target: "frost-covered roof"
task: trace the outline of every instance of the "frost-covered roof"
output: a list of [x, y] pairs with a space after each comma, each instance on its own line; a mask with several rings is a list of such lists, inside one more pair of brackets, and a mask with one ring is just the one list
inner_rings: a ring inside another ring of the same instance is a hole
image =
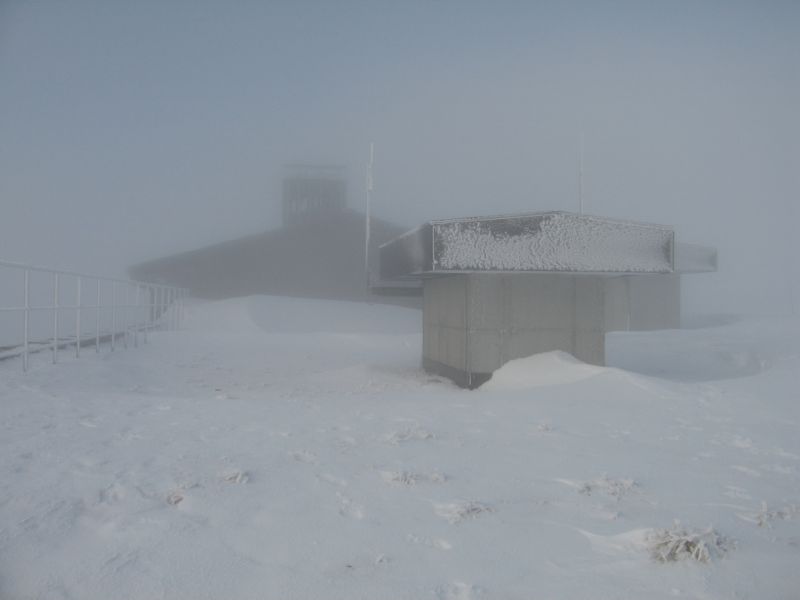
[[562, 212], [548, 212], [516, 215], [465, 218], [431, 221], [385, 244], [381, 249], [381, 273], [383, 278], [412, 277], [439, 273], [492, 271], [618, 273], [670, 273], [674, 271], [674, 231], [669, 227]]

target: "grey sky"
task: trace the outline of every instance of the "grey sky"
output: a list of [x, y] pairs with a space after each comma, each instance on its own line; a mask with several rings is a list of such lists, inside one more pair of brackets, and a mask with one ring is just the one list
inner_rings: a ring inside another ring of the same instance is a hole
[[361, 207], [364, 162], [369, 141], [376, 142], [376, 214], [412, 226], [426, 218], [577, 207], [576, 156], [580, 131], [585, 135], [585, 196], [587, 213], [675, 224], [684, 240], [716, 245], [720, 248], [721, 273], [687, 282], [698, 310], [788, 310], [790, 299], [786, 273], [798, 278], [796, 230], [800, 182], [800, 3], [794, 2], [253, 2], [24, 2], [0, 1], [0, 258], [115, 274], [136, 261], [277, 226], [280, 165], [297, 160], [331, 161], [349, 166], [351, 205]]

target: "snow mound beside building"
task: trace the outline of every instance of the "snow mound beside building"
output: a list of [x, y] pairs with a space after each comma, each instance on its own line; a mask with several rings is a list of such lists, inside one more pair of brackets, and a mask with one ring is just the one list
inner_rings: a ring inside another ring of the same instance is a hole
[[558, 385], [575, 382], [589, 378], [606, 371], [606, 368], [588, 364], [577, 359], [567, 352], [559, 351], [552, 351], [510, 361], [494, 372], [492, 378], [479, 389], [490, 391], [517, 390], [532, 387]]

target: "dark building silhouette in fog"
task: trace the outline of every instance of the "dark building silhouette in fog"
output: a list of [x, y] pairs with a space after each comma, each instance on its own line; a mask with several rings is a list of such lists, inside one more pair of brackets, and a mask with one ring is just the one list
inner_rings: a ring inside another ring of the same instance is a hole
[[323, 218], [345, 210], [347, 202], [346, 180], [344, 167], [336, 166], [292, 164], [285, 167], [286, 173], [282, 182], [282, 216], [284, 225], [294, 225], [310, 220]]
[[[207, 298], [222, 298], [256, 294], [359, 300], [376, 299], [368, 290], [364, 271], [365, 255], [365, 216], [347, 206], [346, 172], [342, 166], [292, 164], [287, 166], [283, 180], [281, 203], [283, 224], [281, 228], [137, 264], [129, 268], [129, 275], [137, 280], [177, 285], [188, 288], [194, 296]], [[378, 272], [378, 247], [403, 232], [406, 228], [378, 219], [371, 219], [370, 262], [374, 273]]]

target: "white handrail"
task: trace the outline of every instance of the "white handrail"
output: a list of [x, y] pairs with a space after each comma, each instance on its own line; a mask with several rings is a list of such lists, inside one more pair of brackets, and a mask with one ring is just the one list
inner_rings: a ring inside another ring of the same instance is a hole
[[[123, 347], [128, 348], [128, 336], [133, 334], [133, 346], [138, 347], [138, 334], [142, 331], [144, 344], [148, 343], [148, 333], [155, 328], [179, 329], [183, 319], [183, 305], [188, 294], [188, 289], [168, 285], [100, 276], [8, 261], [0, 260], [0, 267], [23, 272], [23, 294], [24, 302], [22, 306], [0, 306], [0, 313], [19, 312], [22, 317], [23, 340], [21, 345], [6, 346], [0, 359], [22, 356], [22, 369], [27, 372], [29, 365], [29, 354], [51, 348], [53, 364], [57, 362], [59, 350], [75, 343], [75, 358], [80, 358], [81, 346], [94, 341], [96, 353], [100, 351], [100, 346], [103, 339], [110, 341], [110, 350], [114, 352], [118, 336], [122, 336]], [[52, 274], [52, 305], [33, 305], [31, 299], [31, 276], [32, 272]], [[31, 314], [37, 311], [52, 311], [52, 338], [37, 341], [31, 340]], [[60, 336], [59, 323], [59, 312], [74, 311], [75, 327], [74, 338]], [[94, 304], [83, 304], [83, 289], [85, 280], [94, 280], [96, 284], [96, 300]], [[87, 336], [82, 329], [82, 311], [95, 310], [94, 332]], [[75, 286], [75, 304], [63, 304], [60, 292], [64, 285], [73, 282]], [[101, 316], [104, 311], [110, 311], [111, 323], [110, 329], [104, 333], [101, 329]], [[110, 288], [109, 301], [103, 304], [103, 286]], [[131, 289], [135, 290], [135, 300], [131, 302]]]

